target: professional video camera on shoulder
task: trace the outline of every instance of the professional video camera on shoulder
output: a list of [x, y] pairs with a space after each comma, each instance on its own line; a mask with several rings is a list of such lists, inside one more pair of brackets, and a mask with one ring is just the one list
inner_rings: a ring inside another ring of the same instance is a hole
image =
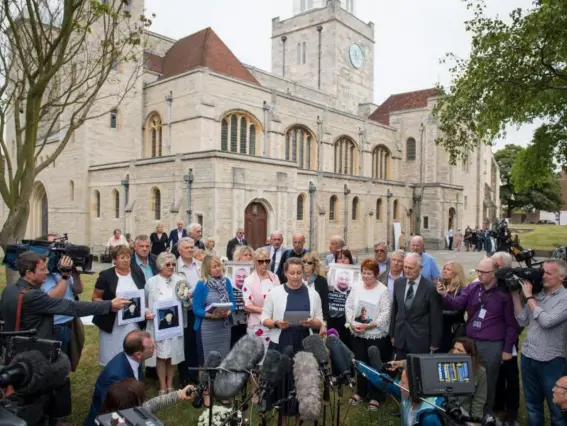
[[47, 424], [50, 413], [56, 400], [55, 389], [63, 385], [67, 380], [71, 368], [69, 360], [65, 354], [61, 352], [61, 342], [35, 338], [36, 330], [28, 330], [20, 332], [0, 332], [0, 339], [2, 362], [0, 366], [0, 386], [3, 390], [4, 398], [0, 400], [0, 426], [9, 425], [35, 426]]
[[[68, 242], [68, 235], [66, 232], [62, 237], [28, 240], [24, 240], [19, 244], [11, 244], [7, 246], [3, 264], [13, 270], [17, 270], [16, 262], [19, 255], [25, 252], [30, 251], [36, 252], [46, 257], [48, 269], [50, 273], [60, 272], [65, 273], [71, 273], [73, 268], [82, 273], [91, 273], [93, 258], [89, 247], [81, 245], [72, 244]], [[59, 266], [62, 256], [69, 256], [73, 262], [73, 267]]]
[[506, 291], [517, 291], [522, 289], [522, 280], [530, 281], [533, 286], [533, 294], [537, 293], [543, 290], [543, 277], [544, 273], [543, 268], [502, 268], [495, 271], [498, 287]]

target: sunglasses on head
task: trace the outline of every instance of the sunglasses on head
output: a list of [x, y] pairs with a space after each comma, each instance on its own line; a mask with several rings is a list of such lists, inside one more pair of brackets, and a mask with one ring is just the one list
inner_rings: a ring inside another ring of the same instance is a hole
[[269, 259], [260, 259], [256, 261], [260, 264], [268, 264], [272, 261]]

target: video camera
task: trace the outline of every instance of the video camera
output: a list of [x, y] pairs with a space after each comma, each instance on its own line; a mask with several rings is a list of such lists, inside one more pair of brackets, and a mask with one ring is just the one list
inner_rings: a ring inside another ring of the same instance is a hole
[[521, 281], [526, 280], [531, 282], [533, 286], [533, 294], [537, 293], [543, 290], [543, 275], [544, 273], [543, 268], [503, 268], [496, 270], [495, 275], [497, 279], [498, 286], [504, 290], [509, 291], [516, 291], [520, 290], [522, 286]]
[[[50, 273], [60, 272], [69, 273], [74, 269], [83, 273], [91, 273], [93, 258], [89, 247], [81, 245], [75, 245], [68, 242], [68, 235], [66, 232], [63, 236], [50, 241], [40, 239], [30, 240], [24, 240], [19, 244], [11, 244], [7, 246], [6, 253], [2, 263], [12, 270], [17, 270], [17, 259], [19, 255], [25, 252], [30, 251], [36, 252], [46, 257], [48, 269]], [[73, 268], [60, 268], [59, 265], [62, 256], [67, 256], [71, 258], [73, 262]]]
[[527, 268], [531, 268], [532, 266], [535, 255], [535, 251], [531, 249], [525, 249], [519, 244], [512, 239], [511, 233], [508, 227], [508, 224], [504, 218], [501, 221], [494, 225], [490, 233], [496, 240], [496, 251], [501, 251], [509, 253], [514, 257], [516, 261], [520, 263], [523, 262], [526, 264]]
[[56, 399], [56, 389], [68, 381], [68, 374], [70, 370], [70, 363], [66, 355], [61, 352], [61, 342], [35, 338], [36, 330], [29, 330], [20, 332], [0, 332], [1, 357], [0, 374], [0, 388], [13, 388], [13, 393], [6, 392], [7, 396], [0, 400], [0, 426], [7, 425], [36, 426], [48, 424], [49, 418], [58, 416], [47, 414], [57, 410], [57, 404], [52, 404]]

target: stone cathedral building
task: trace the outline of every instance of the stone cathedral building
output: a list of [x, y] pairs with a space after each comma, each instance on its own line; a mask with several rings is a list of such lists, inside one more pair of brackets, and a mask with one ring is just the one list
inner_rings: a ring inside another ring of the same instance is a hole
[[[137, 83], [135, 94], [108, 115], [84, 124], [54, 165], [39, 174], [33, 196], [28, 238], [48, 232], [69, 233], [70, 240], [100, 249], [117, 227], [133, 235], [153, 232], [158, 223], [171, 230], [178, 219], [202, 223], [204, 237], [215, 237], [220, 254], [238, 227], [245, 226], [248, 241], [255, 247], [263, 244], [271, 231], [281, 230], [289, 247], [294, 231], [306, 234], [308, 247], [324, 253], [330, 235], [344, 235], [350, 249], [365, 250], [378, 240], [393, 241], [394, 222], [407, 233], [421, 232], [430, 248], [442, 246], [446, 229], [481, 226], [499, 214], [499, 173], [489, 147], [479, 147], [466, 162], [450, 167], [446, 153], [434, 143], [438, 130], [431, 112], [439, 95], [434, 88], [390, 96], [382, 105], [373, 105], [375, 25], [355, 17], [355, 0], [295, 0], [293, 17], [285, 20], [272, 19], [272, 68], [270, 72], [242, 64], [210, 27], [177, 41], [149, 31], [149, 47], [144, 56], [144, 73]], [[132, 1], [132, 16], [143, 12], [143, 0]], [[116, 75], [128, 74], [130, 64], [118, 64]], [[56, 133], [46, 151], [46, 156], [59, 140]]]

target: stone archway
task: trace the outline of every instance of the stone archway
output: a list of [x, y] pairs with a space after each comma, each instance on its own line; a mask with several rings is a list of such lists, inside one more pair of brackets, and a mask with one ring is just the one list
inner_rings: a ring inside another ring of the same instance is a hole
[[449, 210], [448, 228], [446, 229], [453, 229], [455, 224], [456, 211], [455, 209], [451, 207]]
[[30, 215], [28, 220], [27, 231], [26, 233], [29, 238], [37, 238], [44, 235], [47, 235], [49, 231], [49, 217], [48, 213], [49, 209], [48, 202], [48, 197], [44, 185], [40, 182], [35, 182], [30, 201]]
[[262, 247], [266, 244], [267, 237], [268, 217], [267, 211], [263, 204], [256, 202], [252, 202], [247, 207], [245, 211], [245, 235], [249, 245], [254, 249]]

